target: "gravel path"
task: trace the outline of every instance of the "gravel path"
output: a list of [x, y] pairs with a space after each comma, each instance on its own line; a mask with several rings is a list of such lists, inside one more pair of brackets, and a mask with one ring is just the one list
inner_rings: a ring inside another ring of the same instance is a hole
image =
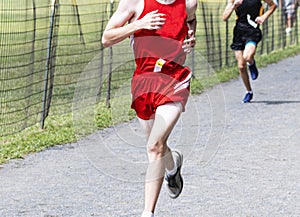
[[[169, 199], [164, 188], [160, 196], [156, 213], [157, 217], [263, 217], [293, 217], [300, 216], [300, 74], [300, 55], [260, 69], [260, 76], [257, 81], [252, 82], [254, 89], [254, 101], [249, 104], [241, 104], [244, 92], [241, 80], [233, 80], [210, 89], [199, 96], [194, 96], [190, 98], [187, 108], [170, 139], [170, 146], [182, 150], [185, 157], [183, 168], [184, 188], [181, 196], [175, 200]], [[77, 143], [54, 147], [42, 152], [29, 155], [23, 160], [12, 160], [0, 169], [0, 217], [70, 216], [129, 217], [140, 216], [143, 206], [143, 182], [146, 166], [146, 156], [143, 137], [135, 120], [93, 134]]]

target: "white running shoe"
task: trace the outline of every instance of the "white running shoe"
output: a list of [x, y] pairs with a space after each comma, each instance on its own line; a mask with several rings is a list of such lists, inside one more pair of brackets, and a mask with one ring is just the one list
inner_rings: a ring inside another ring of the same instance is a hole
[[166, 174], [165, 178], [166, 184], [166, 186], [168, 190], [169, 196], [173, 199], [177, 198], [181, 193], [183, 188], [183, 180], [181, 174], [181, 168], [183, 161], [183, 155], [178, 151], [172, 151], [172, 155], [175, 162], [178, 167], [176, 172], [174, 175], [170, 175]]

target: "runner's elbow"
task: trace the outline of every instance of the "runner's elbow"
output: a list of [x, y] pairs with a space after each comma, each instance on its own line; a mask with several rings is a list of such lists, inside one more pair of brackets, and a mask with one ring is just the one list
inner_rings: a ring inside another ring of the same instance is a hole
[[225, 23], [228, 19], [228, 16], [227, 16], [223, 14], [222, 18], [224, 22], [225, 20]]
[[112, 46], [112, 42], [111, 44], [110, 40], [109, 40], [104, 36], [106, 35], [103, 35], [101, 40], [102, 44], [104, 47], [108, 47]]

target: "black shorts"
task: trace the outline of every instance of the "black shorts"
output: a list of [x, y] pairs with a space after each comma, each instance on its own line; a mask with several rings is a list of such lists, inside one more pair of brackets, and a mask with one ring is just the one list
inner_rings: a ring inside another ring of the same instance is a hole
[[262, 34], [261, 30], [257, 27], [258, 28], [253, 28], [253, 27], [249, 25], [244, 25], [238, 24], [234, 27], [234, 31], [233, 42], [231, 45], [231, 49], [234, 50], [243, 50], [245, 49], [245, 45], [249, 42], [253, 42], [257, 45], [261, 40], [262, 38]]

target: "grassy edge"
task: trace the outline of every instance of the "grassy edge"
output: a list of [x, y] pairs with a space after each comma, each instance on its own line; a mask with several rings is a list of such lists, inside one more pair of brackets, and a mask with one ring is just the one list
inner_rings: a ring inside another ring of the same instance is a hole
[[[44, 150], [49, 147], [57, 145], [61, 145], [78, 141], [77, 140], [74, 130], [72, 114], [57, 115], [47, 118], [45, 125], [45, 129], [40, 129], [38, 124], [14, 135], [5, 137], [0, 139], [0, 164], [6, 163], [11, 159], [20, 158], [24, 158], [27, 154]], [[287, 48], [275, 51], [269, 54], [259, 55], [256, 56], [256, 61], [259, 68], [267, 66], [269, 64], [276, 63], [281, 60], [290, 57], [300, 54], [300, 45], [295, 46], [291, 46]], [[231, 67], [224, 67], [216, 71], [218, 81], [214, 78], [206, 77], [205, 87], [208, 88], [213, 86], [220, 82], [226, 82], [239, 76], [236, 65]], [[103, 102], [97, 108], [97, 114], [95, 118], [95, 121], [99, 130], [112, 126], [114, 122], [111, 109], [107, 108]], [[191, 85], [191, 91], [192, 95], [202, 94], [201, 93], [204, 89], [202, 85], [203, 81], [197, 81], [197, 79], [193, 79]]]

